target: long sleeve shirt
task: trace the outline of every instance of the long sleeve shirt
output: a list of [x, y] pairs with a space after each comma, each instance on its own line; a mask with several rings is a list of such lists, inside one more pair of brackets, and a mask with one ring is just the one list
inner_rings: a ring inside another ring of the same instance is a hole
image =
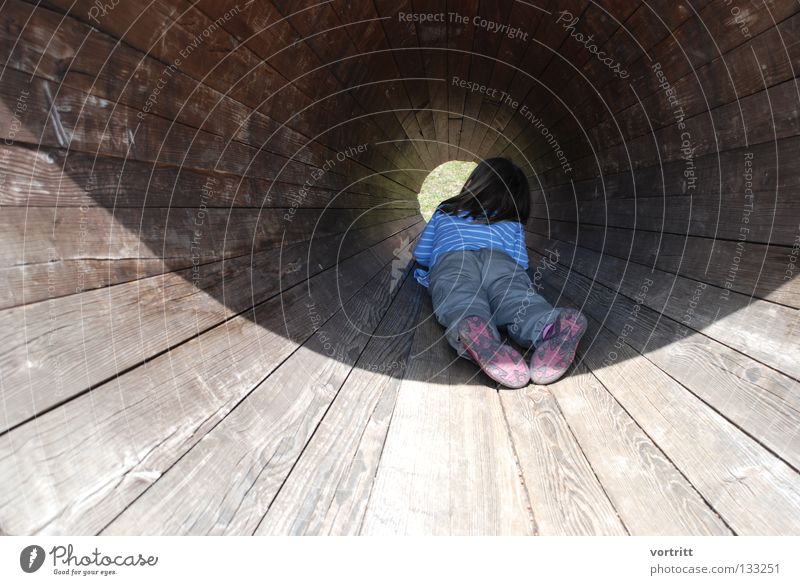
[[450, 215], [437, 210], [433, 215], [422, 233], [414, 251], [414, 256], [418, 263], [426, 267], [415, 269], [414, 277], [422, 286], [429, 287], [429, 271], [441, 255], [447, 252], [459, 250], [477, 250], [487, 248], [496, 249], [506, 253], [524, 269], [528, 269], [528, 258], [525, 243], [524, 227], [519, 222], [505, 221], [489, 224], [476, 223], [463, 213], [458, 216]]

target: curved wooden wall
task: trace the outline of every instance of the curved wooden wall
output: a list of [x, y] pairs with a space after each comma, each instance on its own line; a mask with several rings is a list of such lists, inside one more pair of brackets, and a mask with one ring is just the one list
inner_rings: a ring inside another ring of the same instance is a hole
[[[560, 305], [576, 304], [592, 318], [595, 343], [584, 360], [604, 384], [624, 389], [634, 377], [673, 378], [795, 469], [800, 468], [796, 430], [800, 415], [798, 339], [800, 216], [800, 91], [795, 77], [800, 58], [800, 5], [787, 0], [532, 1], [358, 0], [343, 2], [128, 0], [105, 4], [91, 0], [7, 1], [0, 10], [0, 134], [0, 250], [4, 280], [0, 300], [3, 438], [14, 453], [33, 436], [64, 439], [64, 429], [107, 417], [140, 438], [134, 459], [168, 440], [161, 466], [169, 464], [274, 370], [345, 302], [406, 272], [414, 239], [423, 226], [415, 196], [428, 171], [448, 160], [509, 156], [529, 172], [535, 215], [528, 226], [532, 270], [539, 270], [544, 292]], [[122, 481], [121, 491], [89, 498], [78, 474], [49, 461], [71, 503], [66, 512], [52, 486], [30, 495], [41, 516], [34, 520], [2, 509], [0, 528], [13, 533], [46, 530], [98, 531], [119, 511], [120, 493], [137, 494], [150, 476], [118, 475], [110, 459], [104, 481]], [[382, 312], [398, 291], [390, 285], [373, 290], [366, 305]], [[629, 378], [604, 378], [604, 367], [627, 360], [632, 364]], [[137, 410], [158, 402], [156, 421], [136, 418]], [[444, 15], [438, 19], [408, 21], [408, 14]], [[187, 424], [172, 423], [181, 408]], [[203, 396], [186, 407], [181, 398]], [[353, 366], [347, 352], [335, 358]]]

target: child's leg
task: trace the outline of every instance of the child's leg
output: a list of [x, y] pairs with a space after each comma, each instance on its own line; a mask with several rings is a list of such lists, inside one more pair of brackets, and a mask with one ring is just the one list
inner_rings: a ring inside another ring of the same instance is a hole
[[471, 359], [459, 337], [458, 328], [460, 321], [469, 315], [477, 315], [489, 322], [492, 334], [498, 339], [501, 337], [492, 323], [492, 312], [483, 286], [481, 266], [476, 257], [475, 252], [463, 251], [454, 251], [446, 254], [439, 258], [431, 271], [429, 291], [431, 295], [434, 312], [438, 320], [446, 329], [446, 336], [451, 346], [463, 357]]
[[435, 313], [439, 322], [445, 326], [447, 340], [461, 356], [476, 362], [486, 374], [495, 381], [507, 387], [521, 388], [530, 382], [530, 371], [523, 357], [513, 348], [503, 342], [493, 322], [491, 312], [484, 285], [482, 264], [477, 253], [473, 252], [453, 252], [438, 259], [430, 275], [430, 289]]
[[534, 347], [541, 343], [543, 335], [555, 322], [560, 310], [555, 308], [539, 294], [526, 272], [507, 255], [495, 252], [487, 259], [486, 274], [488, 299], [495, 323], [499, 327], [505, 327], [509, 336], [516, 342], [525, 347]]

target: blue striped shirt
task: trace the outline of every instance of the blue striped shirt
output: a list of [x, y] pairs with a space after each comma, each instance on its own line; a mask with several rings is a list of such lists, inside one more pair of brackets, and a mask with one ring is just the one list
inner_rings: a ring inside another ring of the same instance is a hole
[[524, 269], [528, 269], [528, 258], [525, 243], [524, 227], [519, 222], [505, 221], [489, 224], [476, 223], [462, 212], [458, 217], [436, 210], [421, 235], [414, 251], [414, 258], [428, 270], [419, 268], [414, 271], [414, 278], [425, 287], [429, 287], [429, 269], [433, 267], [437, 259], [446, 252], [461, 250], [478, 250], [486, 248], [496, 249], [505, 252]]

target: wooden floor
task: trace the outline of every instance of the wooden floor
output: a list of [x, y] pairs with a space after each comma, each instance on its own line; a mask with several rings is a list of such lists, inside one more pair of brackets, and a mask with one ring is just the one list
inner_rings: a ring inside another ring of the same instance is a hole
[[[713, 339], [697, 332], [651, 352], [639, 353], [635, 334], [620, 340], [612, 317], [602, 328], [593, 318], [574, 371], [553, 385], [500, 391], [470, 363], [456, 358], [431, 313], [429, 296], [408, 274], [408, 264], [398, 271], [396, 252], [377, 247], [338, 267], [354, 288], [340, 292], [345, 303], [317, 297], [318, 326], [291, 341], [250, 319], [212, 330], [168, 353], [173, 386], [146, 387], [144, 380], [166, 366], [167, 354], [0, 436], [0, 473], [4, 479], [0, 526], [5, 533], [202, 534], [604, 534], [800, 534], [800, 492], [797, 382], [773, 370], [758, 383], [737, 383], [734, 370], [712, 362], [726, 358]], [[579, 301], [580, 288], [565, 284], [553, 270], [542, 292], [563, 307]], [[290, 295], [284, 294], [285, 316], [309, 305], [288, 306]], [[692, 372], [692, 360], [709, 360]], [[332, 278], [330, 269], [311, 280]], [[652, 311], [642, 304], [642, 319]]]

